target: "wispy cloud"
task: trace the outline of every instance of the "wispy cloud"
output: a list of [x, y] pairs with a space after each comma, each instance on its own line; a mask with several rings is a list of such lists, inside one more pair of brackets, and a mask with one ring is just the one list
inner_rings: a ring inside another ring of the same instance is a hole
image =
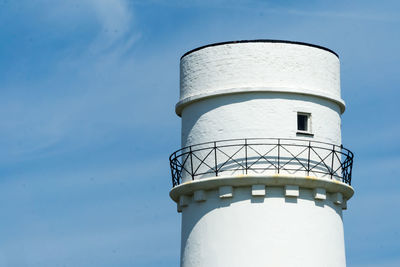
[[101, 24], [101, 33], [96, 39], [91, 48], [92, 51], [99, 52], [112, 47], [115, 49], [115, 45], [119, 45], [118, 49], [127, 50], [139, 37], [139, 33], [133, 32], [133, 10], [126, 0], [117, 0], [113, 1], [103, 0], [87, 0], [95, 12], [96, 16]]
[[271, 1], [243, 0], [238, 1], [228, 0], [217, 0], [213, 1], [207, 0], [191, 0], [187, 1], [175, 0], [171, 1], [165, 0], [150, 0], [142, 1], [133, 1], [133, 4], [139, 5], [154, 4], [167, 6], [186, 7], [198, 7], [219, 9], [232, 10], [241, 10], [261, 12], [267, 14], [283, 14], [297, 16], [311, 17], [341, 19], [361, 20], [394, 22], [400, 21], [400, 19], [396, 12], [388, 13], [387, 10], [380, 12], [375, 9], [373, 13], [368, 10], [360, 10], [365, 4], [365, 2], [355, 3], [351, 6], [352, 11], [343, 11], [340, 3], [335, 2], [331, 7], [329, 11], [326, 10], [327, 3], [322, 1], [312, 1], [314, 2], [306, 5], [302, 2], [287, 3], [287, 5], [282, 5], [282, 3]]
[[[133, 83], [134, 78], [130, 73], [135, 67], [135, 60], [127, 53], [138, 39], [140, 34], [136, 29], [133, 17], [134, 11], [127, 0], [88, 0], [78, 1], [74, 0], [57, 4], [50, 2], [45, 5], [37, 5], [41, 1], [29, 3], [33, 10], [46, 9], [39, 11], [46, 16], [39, 18], [40, 22], [37, 26], [36, 32], [42, 27], [51, 27], [67, 34], [61, 39], [68, 44], [64, 50], [60, 50], [55, 58], [49, 58], [46, 62], [50, 70], [48, 76], [43, 79], [32, 80], [28, 83], [12, 84], [7, 92], [2, 92], [1, 111], [0, 117], [4, 123], [0, 131], [1, 140], [7, 140], [6, 149], [0, 155], [6, 162], [14, 157], [32, 154], [39, 155], [48, 148], [57, 145], [69, 138], [75, 146], [83, 142], [93, 142], [95, 137], [102, 139], [107, 132], [120, 128], [135, 128], [135, 118], [131, 116], [120, 116], [130, 108], [129, 98], [134, 99], [134, 93], [128, 85]], [[35, 91], [38, 96], [38, 100], [33, 102], [29, 94], [24, 94], [25, 91]], [[77, 47], [73, 42], [81, 42], [74, 35], [83, 36], [88, 40]], [[96, 34], [79, 25], [95, 25]], [[72, 27], [75, 31], [65, 31]], [[53, 88], [49, 93], [47, 88]], [[129, 114], [134, 111], [128, 110]]]

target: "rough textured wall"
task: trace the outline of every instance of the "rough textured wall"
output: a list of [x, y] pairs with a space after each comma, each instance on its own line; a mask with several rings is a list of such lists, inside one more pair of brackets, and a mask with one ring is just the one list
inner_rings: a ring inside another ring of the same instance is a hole
[[281, 43], [242, 43], [238, 44], [228, 44], [209, 47], [190, 53], [181, 59], [181, 82], [180, 101], [184, 102], [190, 99], [195, 99], [206, 95], [222, 93], [233, 90], [239, 91], [252, 90], [275, 91], [279, 90], [313, 94], [334, 99], [338, 102], [342, 101], [340, 94], [340, 63], [336, 55], [328, 51], [310, 46]]
[[[331, 102], [320, 98], [307, 96], [282, 93], [247, 93], [245, 94], [238, 94], [215, 97], [195, 102], [185, 108], [182, 113], [182, 146], [194, 145], [205, 142], [237, 138], [295, 138], [306, 139], [331, 143], [341, 145], [341, 123], [339, 106]], [[297, 112], [304, 112], [311, 113], [311, 132], [315, 135], [312, 137], [297, 133]]]
[[[192, 145], [204, 142], [235, 138], [267, 137], [292, 138], [300, 138], [337, 144], [341, 145], [340, 115], [344, 108], [344, 103], [340, 95], [340, 77], [339, 60], [336, 55], [328, 51], [310, 46], [284, 43], [250, 43], [227, 44], [208, 47], [193, 52], [183, 57], [181, 61], [181, 97], [176, 109], [182, 117], [182, 146]], [[297, 112], [311, 113], [311, 130], [313, 137], [297, 134]]]
[[[206, 142], [238, 138], [292, 138], [341, 144], [340, 116], [344, 109], [344, 103], [340, 95], [339, 61], [336, 55], [323, 49], [299, 44], [250, 42], [218, 45], [202, 48], [184, 56], [181, 61], [181, 96], [175, 110], [182, 118], [182, 147]], [[263, 266], [346, 267], [342, 218], [342, 211], [346, 202], [341, 193], [327, 186], [316, 188], [312, 184], [317, 180], [331, 182], [331, 177], [311, 178], [301, 171], [296, 172], [297, 177], [276, 174], [273, 169], [270, 173], [258, 174], [257, 178], [270, 178], [274, 181], [267, 185], [256, 182], [250, 185], [237, 184], [222, 175], [229, 174], [236, 181], [250, 181], [248, 176], [226, 173], [218, 176], [193, 178], [187, 174], [182, 176], [182, 184], [173, 190], [188, 189], [178, 196], [178, 211], [182, 211], [182, 240], [181, 267], [246, 266]], [[311, 135], [299, 134], [297, 130], [297, 112], [311, 113]], [[209, 150], [205, 150], [183, 163], [185, 167], [193, 161], [212, 160], [210, 164], [204, 166], [204, 173], [213, 168], [216, 157], [210, 156]], [[289, 177], [302, 182], [300, 186], [291, 184]], [[320, 156], [307, 156], [313, 161], [319, 162]], [[252, 160], [253, 155], [246, 154], [246, 159]], [[240, 154], [234, 163], [242, 161]], [[332, 185], [341, 186], [335, 180]], [[263, 193], [259, 195], [256, 191], [261, 189]], [[285, 185], [277, 186], [281, 181]]]
[[239, 267], [245, 266], [260, 267], [266, 266], [281, 267], [345, 267], [344, 238], [341, 207], [333, 203], [329, 196], [325, 201], [314, 201], [311, 190], [300, 189], [300, 196], [296, 199], [284, 198], [283, 188], [275, 187], [270, 187], [267, 192], [266, 197], [252, 198], [250, 188], [236, 188], [233, 198], [219, 199], [217, 191], [207, 191], [207, 202], [191, 202], [184, 210], [182, 214], [182, 244], [181, 267], [218, 267], [222, 266]]

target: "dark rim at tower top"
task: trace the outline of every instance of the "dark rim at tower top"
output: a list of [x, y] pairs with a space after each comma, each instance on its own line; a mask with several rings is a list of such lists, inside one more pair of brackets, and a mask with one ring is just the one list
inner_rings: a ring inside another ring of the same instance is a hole
[[330, 49], [322, 46], [312, 44], [303, 42], [291, 41], [283, 40], [263, 39], [257, 39], [255, 40], [246, 40], [230, 41], [214, 43], [198, 47], [187, 52], [181, 57], [181, 60], [186, 56], [192, 53], [205, 48], [216, 46], [229, 44], [250, 43], [277, 43], [294, 44], [308, 46], [321, 49], [332, 53], [339, 58], [339, 56], [337, 53]]

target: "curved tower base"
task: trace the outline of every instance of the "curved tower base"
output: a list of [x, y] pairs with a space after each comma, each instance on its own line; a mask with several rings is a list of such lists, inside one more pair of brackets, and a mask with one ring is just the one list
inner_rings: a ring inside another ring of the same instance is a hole
[[346, 209], [346, 200], [352, 196], [354, 190], [349, 186], [340, 182], [309, 177], [281, 175], [271, 176], [245, 176], [209, 178], [185, 183], [172, 189], [170, 195], [178, 204], [178, 210], [182, 212], [182, 234], [181, 267], [259, 266], [284, 267], [292, 266], [303, 267], [342, 267], [346, 266], [342, 217], [342, 209]]

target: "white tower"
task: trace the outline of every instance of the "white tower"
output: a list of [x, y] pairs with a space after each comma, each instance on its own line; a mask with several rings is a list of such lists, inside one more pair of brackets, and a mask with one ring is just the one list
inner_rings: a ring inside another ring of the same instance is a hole
[[338, 55], [327, 48], [304, 43], [272, 40], [257, 40], [220, 43], [204, 46], [188, 52], [181, 57], [180, 100], [176, 106], [176, 113], [182, 117], [182, 148], [170, 156], [173, 185], [170, 196], [178, 204], [178, 211], [182, 213], [181, 267], [237, 267], [241, 266], [302, 267], [346, 267], [342, 213], [348, 199], [353, 195], [353, 189], [350, 185], [353, 154], [341, 145], [341, 115], [346, 107], [340, 93], [340, 69]]

